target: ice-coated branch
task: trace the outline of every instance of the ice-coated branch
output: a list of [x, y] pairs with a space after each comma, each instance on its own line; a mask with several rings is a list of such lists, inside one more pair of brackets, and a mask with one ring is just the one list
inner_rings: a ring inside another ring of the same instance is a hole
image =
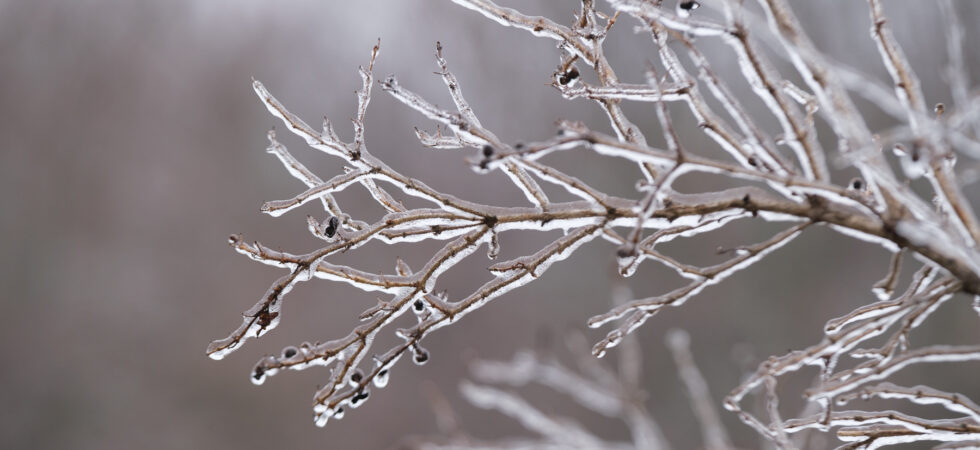
[[[571, 21], [526, 15], [488, 0], [452, 0], [492, 20], [557, 42], [557, 66], [550, 79], [556, 93], [578, 105], [593, 102], [609, 120], [606, 130], [559, 119], [559, 133], [513, 146], [483, 124], [450, 67], [441, 42], [435, 45], [436, 74], [452, 97], [454, 109], [442, 109], [389, 76], [378, 81], [381, 90], [434, 125], [415, 128], [419, 143], [428, 148], [473, 152], [465, 161], [476, 175], [499, 171], [527, 198], [526, 206], [508, 207], [466, 201], [393, 169], [370, 152], [365, 125], [380, 44], [373, 47], [367, 67], [361, 67], [351, 142], [342, 141], [326, 118], [318, 131], [292, 113], [257, 80], [252, 87], [268, 111], [311, 148], [343, 163], [335, 174], [316, 174], [300, 162], [270, 130], [267, 149], [302, 186], [290, 197], [263, 203], [261, 212], [277, 217], [320, 203], [324, 216], [306, 215], [305, 225], [320, 247], [295, 253], [233, 235], [228, 242], [240, 255], [285, 271], [245, 313], [238, 327], [206, 349], [211, 358], [220, 359], [282, 323], [286, 295], [298, 284], [317, 278], [346, 284], [379, 297], [360, 314], [348, 332], [325, 342], [304, 342], [258, 360], [250, 376], [257, 385], [281, 371], [326, 366], [329, 373], [312, 400], [318, 426], [365, 403], [373, 388], [382, 388], [403, 356], [421, 365], [432, 357], [422, 344], [431, 333], [456, 323], [499, 297], [538, 279], [554, 264], [568, 259], [592, 240], [610, 242], [620, 276], [631, 276], [648, 260], [667, 266], [687, 284], [643, 298], [622, 297], [609, 309], [600, 305], [588, 326], [612, 328], [591, 350], [597, 357], [630, 340], [632, 332], [666, 307], [679, 306], [818, 226], [876, 244], [893, 255], [882, 280], [855, 293], [865, 304], [827, 322], [821, 342], [765, 361], [724, 399], [724, 406], [778, 447], [787, 449], [802, 430], [833, 431], [851, 449], [925, 440], [951, 443], [980, 441], [980, 408], [966, 396], [927, 386], [902, 387], [886, 381], [909, 365], [980, 360], [980, 345], [912, 345], [912, 333], [960, 292], [974, 295], [973, 308], [980, 311], [980, 224], [961, 186], [978, 168], [956, 171], [954, 151], [980, 161], [980, 103], [970, 91], [964, 60], [964, 32], [948, 0], [940, 4], [947, 21], [947, 75], [955, 102], [929, 110], [917, 77], [885, 20], [880, 0], [869, 0], [873, 37], [893, 85], [833, 61], [812, 42], [785, 0], [758, 0], [765, 17], [743, 10], [742, 2], [720, 1], [721, 19], [695, 14], [698, 2], [677, 2], [673, 9], [656, 0], [607, 0], [615, 15], [602, 12], [592, 0], [582, 0]], [[535, 353], [521, 353], [511, 361], [474, 364], [475, 383], [462, 384], [463, 395], [472, 403], [515, 418], [537, 437], [505, 444], [531, 448], [669, 448], [667, 441], [639, 398], [639, 353], [633, 343], [621, 354], [619, 374], [588, 362], [577, 371]], [[525, 386], [546, 385], [594, 413], [624, 420], [634, 442], [605, 442], [585, 426], [552, 416], [514, 393], [491, 385]], [[500, 233], [534, 233], [561, 230], [563, 235], [509, 259], [488, 264], [484, 281], [452, 295], [440, 289], [442, 275], [486, 246], [489, 259], [498, 258]], [[633, 195], [615, 196], [551, 165], [550, 156], [558, 153], [591, 152], [633, 164], [637, 190]], [[700, 266], [660, 244], [698, 237], [736, 222], [779, 222], [783, 229], [762, 242], [732, 242], [719, 249], [720, 263]], [[708, 448], [731, 448], [703, 378], [694, 366], [685, 334], [672, 333], [668, 340], [687, 387]], [[374, 242], [387, 245], [431, 241], [437, 247], [415, 268], [392, 255], [393, 271], [368, 270], [335, 263], [336, 256]], [[623, 20], [636, 21], [655, 58], [641, 74], [617, 74], [605, 53], [606, 36]], [[804, 394], [814, 407], [799, 418], [780, 410], [779, 379], [808, 367], [819, 368], [819, 378]], [[952, 417], [926, 420], [904, 412], [835, 410], [861, 398], [875, 397], [942, 406]], [[352, 217], [338, 200], [344, 192], [362, 187], [384, 212], [375, 218]], [[850, 97], [857, 93], [901, 122], [888, 130], [872, 130]], [[735, 187], [682, 193], [679, 180], [707, 175], [726, 178]], [[701, 41], [719, 41], [737, 58], [733, 70], [726, 70]], [[708, 145], [687, 143], [679, 114], [691, 114]], [[853, 166], [861, 175], [843, 184], [828, 160]], [[544, 192], [549, 184], [573, 194], [575, 201], [555, 201]], [[910, 188], [910, 180], [925, 175], [934, 191], [923, 195]], [[472, 440], [438, 448], [494, 448], [505, 445]], [[773, 56], [788, 58], [795, 73], [783, 74], [768, 62]], [[663, 149], [651, 144], [636, 124], [646, 124], [663, 139]], [[761, 414], [745, 404], [749, 395], [760, 395], [765, 407]], [[398, 340], [388, 348], [376, 348], [376, 338], [389, 334]], [[919, 266], [911, 281], [902, 277], [903, 262]], [[747, 104], [762, 101], [767, 113], [751, 116]], [[629, 117], [626, 102], [635, 102], [646, 115]], [[405, 196], [422, 199], [424, 206], [406, 207]], [[837, 141], [836, 154], [829, 154], [823, 145]], [[818, 140], [817, 129], [831, 133]]]

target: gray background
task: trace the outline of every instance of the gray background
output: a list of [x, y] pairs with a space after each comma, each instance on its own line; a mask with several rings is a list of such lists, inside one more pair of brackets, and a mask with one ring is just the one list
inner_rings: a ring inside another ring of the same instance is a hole
[[[209, 1], [9, 0], [0, 2], [0, 278], [3, 324], [0, 328], [0, 446], [7, 448], [396, 448], [409, 436], [436, 433], [428, 398], [436, 391], [448, 397], [467, 431], [484, 438], [521, 432], [512, 422], [465, 405], [455, 391], [471, 357], [507, 358], [520, 348], [558, 342], [577, 329], [596, 342], [609, 329], [587, 330], [585, 319], [608, 309], [612, 246], [594, 242], [531, 285], [505, 296], [427, 340], [433, 362], [421, 368], [405, 362], [396, 367], [389, 386], [343, 420], [319, 429], [311, 425], [310, 395], [327, 374], [323, 369], [281, 374], [257, 389], [248, 380], [249, 369], [260, 356], [304, 340], [325, 340], [345, 335], [375, 296], [323, 281], [302, 285], [288, 297], [280, 328], [218, 363], [203, 355], [207, 342], [227, 334], [280, 272], [234, 254], [225, 243], [231, 232], [297, 253], [316, 244], [305, 231], [305, 210], [275, 220], [257, 211], [263, 201], [290, 197], [302, 189], [265, 150], [265, 132], [277, 123], [251, 93], [250, 76], [262, 80], [289, 108], [315, 125], [326, 114], [348, 140], [360, 65], [379, 36], [383, 41], [377, 76], [397, 73], [402, 84], [445, 106], [450, 104], [431, 57], [438, 39], [479, 117], [500, 136], [513, 141], [547, 138], [559, 117], [577, 119], [608, 132], [608, 124], [597, 106], [583, 100], [566, 103], [547, 84], [558, 58], [554, 42], [501, 26], [446, 1]], [[638, 334], [644, 346], [648, 405], [678, 449], [700, 446], [696, 426], [662, 339], [666, 329], [682, 326], [691, 332], [696, 356], [718, 400], [764, 357], [817, 342], [824, 321], [872, 300], [868, 287], [885, 272], [886, 254], [878, 249], [817, 228], [764, 262], [679, 308], [654, 317]], [[377, 90], [367, 116], [369, 149], [402, 172], [463, 198], [503, 205], [520, 204], [522, 196], [499, 175], [478, 176], [466, 167], [462, 154], [425, 150], [415, 141], [411, 127], [433, 125]], [[869, 22], [864, 2], [793, 2], [819, 48], [884, 80], [886, 75], [868, 34]], [[920, 75], [929, 102], [951, 102], [939, 71], [945, 60], [942, 22], [932, 2], [888, 1], [886, 13]], [[579, 153], [554, 159], [556, 165], [615, 194], [634, 195], [632, 167]], [[631, 34], [635, 22], [625, 19], [606, 48], [622, 79], [640, 83], [644, 61], [656, 59], [647, 36]], [[977, 343], [976, 316], [961, 298], [939, 314], [916, 342]], [[708, 261], [716, 247], [762, 240], [777, 227], [748, 222], [671, 249], [691, 261]], [[396, 255], [420, 265], [434, 246], [372, 246], [340, 260], [370, 270], [391, 270]], [[958, 369], [910, 369], [898, 380], [978, 394], [975, 363]], [[625, 438], [622, 425], [571, 408], [568, 401], [541, 390], [529, 393], [540, 408], [591, 422], [602, 437]], [[484, 281], [486, 262], [478, 255], [445, 276], [445, 286], [457, 298]], [[637, 296], [659, 294], [679, 282], [652, 264], [629, 280]], [[312, 153], [295, 138], [283, 137], [295, 154], [325, 177], [339, 172], [338, 161]], [[569, 23], [576, 1], [506, 2]], [[369, 221], [380, 213], [362, 193], [341, 197], [350, 213]], [[502, 236], [505, 257], [544, 243], [550, 236]], [[974, 84], [980, 75], [979, 32], [967, 30], [967, 58]], [[652, 136], [657, 132], [651, 106], [629, 106], [635, 120]], [[757, 447], [753, 433], [723, 412], [740, 446]], [[980, 22], [978, 3], [961, 1], [956, 6], [968, 29]], [[727, 52], [708, 48], [720, 73], [735, 73]], [[678, 126], [686, 137], [696, 135], [690, 116], [678, 108]], [[862, 103], [876, 130], [892, 123]], [[687, 143], [706, 155], [718, 152], [696, 136]], [[799, 409], [796, 395], [787, 398], [787, 412]], [[833, 176], [844, 183], [852, 174], [844, 169]], [[788, 380], [802, 388], [810, 379]]]

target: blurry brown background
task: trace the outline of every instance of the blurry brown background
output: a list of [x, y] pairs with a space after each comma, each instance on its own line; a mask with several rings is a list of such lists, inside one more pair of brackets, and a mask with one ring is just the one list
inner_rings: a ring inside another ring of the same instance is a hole
[[[398, 447], [409, 436], [436, 433], [426, 393], [434, 388], [448, 397], [467, 431], [484, 438], [522, 432], [510, 421], [466, 405], [455, 392], [470, 357], [507, 358], [521, 348], [559, 341], [571, 330], [583, 331], [592, 343], [609, 330], [586, 330], [585, 319], [608, 308], [612, 246], [596, 241], [531, 285], [508, 295], [426, 340], [433, 361], [422, 368], [403, 362], [395, 368], [391, 384], [345, 418], [318, 430], [311, 422], [310, 398], [325, 369], [279, 374], [257, 389], [247, 379], [252, 364], [262, 355], [305, 340], [325, 340], [345, 335], [374, 296], [322, 281], [303, 284], [288, 297], [281, 327], [222, 361], [209, 361], [203, 350], [212, 339], [225, 336], [280, 272], [234, 254], [225, 243], [232, 232], [298, 253], [316, 244], [305, 232], [305, 210], [275, 220], [257, 211], [263, 201], [289, 197], [303, 189], [265, 149], [265, 132], [276, 123], [250, 90], [251, 76], [263, 81], [286, 105], [315, 125], [326, 114], [347, 140], [359, 81], [356, 71], [379, 36], [383, 43], [376, 74], [397, 73], [402, 84], [445, 106], [450, 104], [432, 60], [435, 41], [442, 40], [450, 65], [484, 124], [511, 141], [549, 137], [556, 117], [584, 120], [601, 131], [609, 128], [598, 107], [585, 101], [564, 102], [547, 84], [558, 58], [555, 43], [501, 26], [446, 1], [218, 1], [0, 0], [0, 282], [4, 324], [0, 328], [0, 447], [49, 449], [162, 448], [383, 448]], [[884, 273], [887, 256], [880, 250], [818, 228], [753, 268], [678, 309], [660, 314], [641, 329], [650, 407], [676, 448], [699, 446], [694, 419], [661, 338], [666, 329], [682, 326], [691, 332], [696, 357], [718, 400], [765, 356], [816, 343], [825, 320], [872, 300], [868, 287]], [[368, 114], [367, 139], [372, 152], [406, 174], [461, 197], [504, 205], [521, 203], [521, 195], [499, 175], [477, 176], [465, 166], [463, 155], [421, 149], [411, 129], [433, 125], [377, 90]], [[869, 22], [863, 1], [793, 2], [819, 48], [878, 77], [886, 77], [868, 33]], [[939, 70], [945, 62], [942, 22], [932, 2], [888, 1], [886, 10], [932, 101], [951, 102]], [[633, 34], [627, 19], [610, 39], [606, 49], [624, 81], [641, 82], [644, 61], [657, 58], [646, 36]], [[632, 196], [632, 168], [580, 153], [555, 163], [614, 193]], [[977, 318], [962, 299], [945, 308], [919, 342], [977, 343]], [[716, 247], [763, 239], [774, 226], [746, 223], [695, 242], [671, 246], [683, 257], [704, 261]], [[396, 255], [419, 266], [433, 246], [369, 246], [342, 260], [369, 270], [391, 270]], [[900, 376], [980, 397], [976, 364], [957, 369], [910, 369]], [[961, 1], [956, 5], [967, 30], [967, 59], [974, 85], [979, 79], [980, 3]], [[479, 254], [443, 282], [457, 298], [483, 282], [485, 262]], [[678, 283], [663, 269], [648, 267], [629, 280], [637, 296], [654, 295]], [[577, 2], [552, 0], [505, 3], [567, 23]], [[283, 137], [294, 153], [324, 177], [338, 172], [337, 161], [312, 153], [296, 139]], [[531, 392], [541, 409], [588, 421], [593, 417], [544, 392]], [[349, 212], [370, 221], [379, 213], [359, 193], [341, 197]], [[510, 256], [544, 242], [541, 238], [504, 235], [501, 242]], [[722, 413], [740, 446], [758, 447], [753, 433]], [[657, 132], [651, 107], [642, 105], [629, 109], [651, 137]], [[595, 422], [596, 433], [612, 438], [626, 438], [622, 425], [603, 419]], [[877, 130], [892, 123], [862, 103]], [[694, 129], [690, 115], [677, 111], [679, 128]], [[718, 72], [731, 73], [736, 69], [719, 61]]]

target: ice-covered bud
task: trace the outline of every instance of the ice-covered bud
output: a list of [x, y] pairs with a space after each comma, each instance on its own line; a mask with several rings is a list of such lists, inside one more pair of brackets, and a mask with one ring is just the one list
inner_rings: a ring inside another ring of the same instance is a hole
[[580, 74], [576, 67], [572, 66], [558, 77], [559, 84], [565, 86], [569, 86], [574, 85]]
[[901, 144], [896, 144], [893, 148], [893, 153], [899, 157], [903, 170], [907, 177], [911, 179], [917, 179], [924, 175], [927, 171], [927, 167], [923, 160], [919, 147], [917, 146], [910, 151]]
[[417, 299], [413, 304], [413, 311], [417, 314], [421, 314], [425, 309], [425, 304], [422, 299]]
[[865, 186], [864, 181], [859, 177], [854, 177], [848, 184], [848, 189], [859, 191], [864, 190]]
[[383, 388], [387, 386], [389, 379], [389, 375], [390, 373], [388, 369], [381, 369], [373, 379], [373, 384], [378, 388]]
[[677, 15], [685, 18], [690, 16], [692, 12], [700, 7], [700, 4], [696, 1], [691, 0], [689, 1], [682, 1], [678, 3], [677, 8]]
[[298, 352], [297, 348], [292, 346], [288, 346], [290, 347], [285, 347], [282, 351], [282, 357], [283, 359], [287, 359], [291, 358], [297, 354]]
[[629, 245], [625, 245], [616, 250], [616, 254], [617, 264], [620, 274], [625, 277], [629, 277], [634, 274], [639, 264], [639, 259], [637, 251]]
[[482, 153], [485, 158], [490, 158], [494, 153], [494, 149], [492, 146], [488, 145], [484, 145], [482, 149]]
[[324, 226], [324, 233], [328, 238], [332, 238], [336, 234], [339, 224], [339, 219], [335, 216], [331, 216], [326, 222]]
[[370, 396], [370, 392], [366, 389], [360, 391], [353, 396], [350, 401], [350, 405], [352, 408], [356, 408], [359, 406]]
[[934, 108], [935, 113], [937, 117], [941, 117], [944, 114], [945, 110], [945, 105], [942, 103], [937, 103]]
[[396, 269], [397, 273], [401, 276], [409, 276], [412, 272], [410, 268], [407, 263], [406, 263], [400, 257], [396, 259]]
[[256, 365], [253, 369], [251, 376], [253, 384], [262, 384], [265, 379], [265, 368], [261, 365]]
[[429, 359], [429, 352], [425, 349], [421, 347], [414, 347], [413, 350], [413, 361], [418, 365], [422, 365], [426, 363]]
[[364, 377], [364, 372], [359, 369], [355, 369], [350, 376], [349, 379], [351, 386], [355, 386], [360, 384]]

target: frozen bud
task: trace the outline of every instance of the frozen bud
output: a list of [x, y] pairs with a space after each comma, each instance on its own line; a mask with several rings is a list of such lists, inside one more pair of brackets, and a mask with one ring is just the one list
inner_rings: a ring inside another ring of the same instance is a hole
[[260, 365], [256, 365], [253, 369], [251, 377], [254, 384], [263, 384], [265, 377], [265, 368]]
[[913, 147], [911, 151], [901, 144], [896, 144], [893, 148], [893, 153], [899, 157], [903, 170], [908, 178], [912, 179], [916, 179], [926, 174], [927, 168], [922, 160], [920, 150], [918, 146]]
[[339, 220], [336, 216], [332, 216], [326, 223], [324, 229], [324, 233], [328, 238], [332, 238], [336, 234], [339, 224]]
[[426, 363], [429, 359], [429, 353], [425, 348], [417, 347], [413, 349], [414, 356], [413, 354], [413, 361], [418, 365], [422, 365]]
[[944, 114], [945, 110], [945, 105], [942, 103], [937, 103], [934, 108], [935, 113], [937, 117], [941, 117]]
[[370, 393], [367, 389], [357, 392], [351, 399], [350, 402], [351, 407], [356, 408], [359, 406], [369, 397]]
[[282, 352], [282, 358], [285, 359], [291, 358], [296, 355], [298, 351], [296, 347], [288, 346], [290, 347], [285, 347]]
[[396, 259], [396, 270], [399, 275], [404, 276], [409, 276], [412, 272], [410, 268], [407, 263], [406, 263], [400, 257]]
[[350, 376], [350, 383], [352, 386], [360, 384], [364, 377], [364, 372], [359, 369], [355, 369]]
[[628, 246], [623, 246], [619, 248], [618, 247], [616, 254], [618, 258], [627, 258], [633, 256], [635, 254], [632, 248]]
[[848, 187], [850, 189], [860, 191], [864, 189], [865, 185], [862, 179], [858, 177], [855, 177], [849, 182]]
[[424, 303], [421, 299], [417, 299], [413, 304], [413, 309], [416, 314], [423, 312], [425, 308], [425, 304]]
[[678, 3], [677, 8], [677, 12], [678, 16], [683, 17], [689, 17], [693, 11], [699, 8], [700, 4], [696, 1], [682, 1]]
[[640, 261], [637, 251], [632, 247], [628, 245], [624, 245], [616, 250], [616, 260], [620, 275], [626, 277], [630, 277], [635, 273]]
[[490, 158], [494, 153], [494, 149], [492, 146], [488, 145], [484, 145], [482, 149], [482, 153], [485, 158]]
[[373, 384], [378, 388], [384, 388], [388, 384], [389, 376], [389, 369], [381, 369], [373, 379]]
[[558, 80], [561, 85], [573, 85], [580, 75], [579, 71], [576, 67], [572, 66], [567, 70], [559, 76]]

